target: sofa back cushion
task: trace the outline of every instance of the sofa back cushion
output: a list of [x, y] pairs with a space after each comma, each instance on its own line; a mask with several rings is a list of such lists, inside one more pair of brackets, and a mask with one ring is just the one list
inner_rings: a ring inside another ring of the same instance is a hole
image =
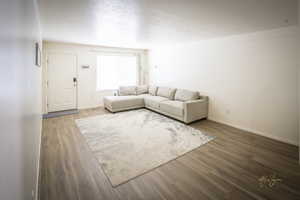
[[122, 96], [132, 95], [136, 95], [136, 86], [120, 86], [119, 89], [119, 95]]
[[139, 95], [143, 94], [148, 93], [148, 86], [146, 85], [140, 85], [142, 86], [138, 86], [137, 85], [136, 90], [137, 95]]
[[157, 96], [165, 97], [171, 100], [174, 100], [174, 97], [176, 90], [177, 89], [165, 87], [159, 87], [157, 91]]
[[149, 94], [153, 96], [156, 96], [157, 94], [157, 87], [155, 86], [149, 86], [149, 90], [148, 88], [149, 92]]
[[195, 100], [196, 100], [200, 98], [200, 96], [199, 92], [195, 91], [191, 91], [182, 89], [177, 89], [175, 95], [175, 100], [186, 102], [184, 101]]

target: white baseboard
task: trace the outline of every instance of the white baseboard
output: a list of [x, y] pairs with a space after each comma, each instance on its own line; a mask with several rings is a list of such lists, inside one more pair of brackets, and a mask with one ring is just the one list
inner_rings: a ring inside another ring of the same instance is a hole
[[239, 129], [256, 134], [257, 135], [263, 136], [274, 140], [289, 144], [296, 146], [299, 146], [298, 141], [294, 141], [286, 138], [276, 136], [266, 133], [261, 132], [256, 130], [254, 130], [237, 125], [226, 122], [225, 122], [221, 120], [214, 119], [209, 117], [208, 119], [212, 121], [214, 121], [223, 124]]

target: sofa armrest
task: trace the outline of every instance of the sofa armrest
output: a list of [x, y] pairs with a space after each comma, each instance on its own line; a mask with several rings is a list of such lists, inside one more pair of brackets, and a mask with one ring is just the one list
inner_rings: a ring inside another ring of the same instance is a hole
[[183, 106], [184, 110], [184, 121], [185, 123], [189, 123], [203, 118], [207, 118], [208, 116], [208, 97], [202, 97], [201, 99], [197, 100], [188, 101], [184, 102]]

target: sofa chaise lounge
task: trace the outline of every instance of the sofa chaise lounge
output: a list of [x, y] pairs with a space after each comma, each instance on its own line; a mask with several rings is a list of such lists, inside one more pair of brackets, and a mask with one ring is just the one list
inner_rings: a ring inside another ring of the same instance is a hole
[[104, 102], [104, 107], [108, 110], [114, 113], [115, 112], [141, 108], [146, 108], [165, 115], [174, 118], [183, 122], [188, 123], [208, 117], [208, 97], [200, 95], [200, 93], [196, 91], [192, 91], [181, 89], [170, 88], [166, 87], [144, 86], [127, 86], [125, 87], [120, 87], [118, 91], [118, 96], [105, 96], [103, 100]]

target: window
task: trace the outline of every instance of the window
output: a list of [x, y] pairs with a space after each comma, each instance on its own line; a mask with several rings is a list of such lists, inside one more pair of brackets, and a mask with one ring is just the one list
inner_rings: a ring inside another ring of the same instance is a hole
[[97, 90], [103, 90], [118, 89], [120, 85], [121, 86], [136, 85], [137, 83], [138, 77], [137, 56], [117, 55], [101, 55], [97, 57]]

